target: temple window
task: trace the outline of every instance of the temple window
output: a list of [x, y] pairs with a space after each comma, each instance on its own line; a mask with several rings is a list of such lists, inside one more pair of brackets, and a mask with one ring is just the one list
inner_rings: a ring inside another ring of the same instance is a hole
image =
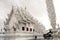
[[13, 30], [16, 31], [16, 29], [13, 25]]
[[22, 28], [23, 32], [25, 29], [23, 26]]
[[27, 27], [26, 31], [30, 30], [28, 29]]
[[30, 28], [30, 31], [32, 31], [32, 28]]
[[35, 30], [36, 29], [33, 29], [33, 33]]

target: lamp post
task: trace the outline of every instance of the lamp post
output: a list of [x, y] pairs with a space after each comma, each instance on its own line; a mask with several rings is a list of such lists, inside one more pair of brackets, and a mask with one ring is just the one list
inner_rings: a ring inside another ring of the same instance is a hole
[[[35, 36], [34, 32], [35, 30], [33, 28], [33, 37]], [[34, 39], [35, 39], [36, 38], [34, 38]]]
[[37, 36], [35, 34], [35, 30], [33, 28], [33, 35], [35, 40], [37, 40]]
[[35, 40], [37, 40], [37, 36], [35, 36]]

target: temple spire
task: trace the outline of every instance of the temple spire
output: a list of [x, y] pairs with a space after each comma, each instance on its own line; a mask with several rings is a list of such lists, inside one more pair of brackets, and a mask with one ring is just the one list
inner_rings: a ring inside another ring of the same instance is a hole
[[46, 0], [47, 10], [48, 12], [48, 16], [50, 20], [52, 28], [55, 29], [56, 29], [56, 16], [53, 4], [53, 0]]

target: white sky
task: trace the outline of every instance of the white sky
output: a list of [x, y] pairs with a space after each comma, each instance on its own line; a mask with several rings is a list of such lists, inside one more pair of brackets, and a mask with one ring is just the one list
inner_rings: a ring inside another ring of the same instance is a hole
[[60, 26], [60, 0], [54, 0], [55, 11], [56, 13], [57, 19], [56, 17], [57, 21], [57, 25], [58, 23]]
[[[9, 0], [11, 1], [7, 0], [0, 0], [0, 27], [3, 28], [3, 26], [2, 26], [4, 21], [7, 16], [8, 12], [9, 13], [11, 9], [11, 4], [15, 5], [16, 3], [18, 6], [22, 6], [22, 8], [25, 4], [27, 8], [28, 11], [29, 9], [29, 11], [32, 15], [34, 17], [40, 22], [43, 24], [44, 24], [44, 25], [46, 29], [50, 29], [51, 27], [49, 19], [47, 15], [46, 7], [45, 0], [24, 0], [27, 2], [23, 2], [23, 0], [19, 1], [21, 0]], [[60, 24], [60, 20], [59, 22], [60, 18], [58, 17], [60, 17], [59, 13], [60, 15], [60, 7], [59, 3], [60, 5], [60, 0], [54, 0], [54, 4], [57, 18], [57, 23]], [[20, 4], [23, 3], [23, 5]], [[43, 2], [44, 2], [44, 3], [43, 4]], [[27, 5], [28, 5], [28, 6], [27, 7]]]

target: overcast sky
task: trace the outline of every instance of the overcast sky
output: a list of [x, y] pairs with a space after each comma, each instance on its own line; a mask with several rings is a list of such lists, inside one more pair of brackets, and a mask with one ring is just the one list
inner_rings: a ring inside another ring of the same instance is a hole
[[[27, 9], [31, 14], [34, 18], [36, 18], [40, 23], [41, 21], [42, 25], [43, 23], [46, 29], [50, 29], [51, 27], [49, 19], [47, 13], [46, 7], [45, 0], [0, 0], [0, 27], [3, 28], [2, 24], [3, 26], [3, 23], [7, 17], [7, 14], [10, 13], [12, 6], [13, 5], [21, 7], [21, 6], [24, 7], [25, 7], [26, 4]], [[56, 17], [57, 20], [57, 24], [60, 24], [60, 20], [59, 22], [60, 18], [58, 17], [60, 17], [59, 13], [60, 15], [60, 7], [59, 3], [60, 5], [60, 0], [54, 0], [55, 11], [56, 13], [57, 19]]]

